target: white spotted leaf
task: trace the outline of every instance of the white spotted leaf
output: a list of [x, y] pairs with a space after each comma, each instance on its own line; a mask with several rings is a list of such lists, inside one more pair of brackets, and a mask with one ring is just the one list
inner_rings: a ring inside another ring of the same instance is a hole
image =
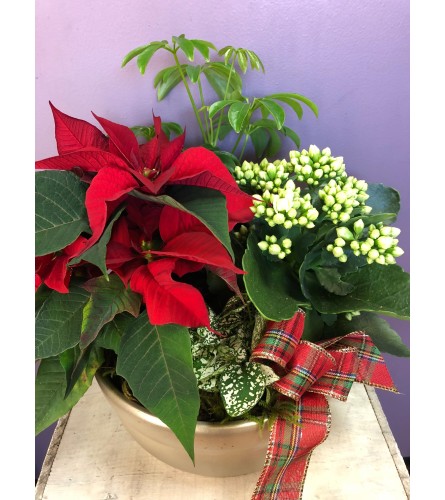
[[241, 416], [247, 412], [256, 405], [263, 395], [266, 384], [266, 377], [261, 368], [261, 364], [248, 362], [244, 365], [232, 365], [226, 369], [220, 378], [219, 387], [224, 406], [228, 414], [233, 417]]

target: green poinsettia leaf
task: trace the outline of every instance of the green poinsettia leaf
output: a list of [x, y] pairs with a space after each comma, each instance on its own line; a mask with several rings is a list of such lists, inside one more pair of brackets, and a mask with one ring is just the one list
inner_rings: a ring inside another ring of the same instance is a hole
[[57, 357], [46, 358], [41, 361], [35, 380], [35, 431], [37, 435], [67, 413], [71, 408], [75, 406], [91, 385], [94, 375], [103, 362], [102, 354], [100, 350], [94, 350], [88, 362], [75, 385], [66, 399], [65, 396], [67, 384], [65, 370]]
[[409, 357], [410, 353], [409, 349], [403, 342], [400, 336], [394, 331], [386, 320], [380, 317], [376, 313], [363, 312], [359, 316], [355, 316], [349, 321], [344, 317], [338, 320], [329, 331], [335, 333], [335, 335], [342, 335], [356, 331], [363, 331], [370, 336], [376, 346], [380, 351], [400, 357]]
[[133, 316], [127, 313], [123, 313], [116, 316], [102, 328], [94, 343], [97, 346], [106, 349], [112, 350], [117, 354], [119, 354], [120, 343], [123, 335], [130, 327], [135, 320]]
[[409, 319], [409, 274], [405, 272], [397, 265], [391, 265], [385, 266], [377, 264], [372, 264], [359, 268], [356, 272], [343, 275], [343, 280], [354, 287], [353, 291], [347, 295], [343, 296], [330, 293], [320, 285], [313, 271], [309, 271], [304, 274], [306, 296], [309, 298], [316, 310], [322, 313], [338, 313], [354, 311], [365, 311], [379, 313], [403, 319]]
[[82, 232], [90, 232], [85, 205], [85, 195], [87, 187], [75, 174], [65, 171], [54, 171], [50, 170], [36, 172], [35, 177], [35, 255], [40, 256], [52, 253], [62, 249], [76, 240]]
[[289, 319], [293, 316], [300, 306], [304, 306], [310, 304], [307, 300], [301, 293], [294, 277], [291, 269], [287, 263], [283, 262], [275, 262], [271, 264], [266, 255], [259, 249], [257, 237], [252, 233], [248, 236], [247, 249], [244, 254], [242, 262], [243, 268], [246, 273], [243, 277], [247, 293], [255, 306], [265, 318], [277, 321], [284, 319]]
[[97, 336], [102, 327], [111, 320], [118, 314], [126, 311], [135, 317], [139, 315], [141, 303], [141, 296], [126, 288], [118, 276], [113, 274], [108, 280], [104, 277], [94, 278], [90, 280], [83, 285], [85, 289], [89, 291], [91, 295], [83, 310], [83, 317], [80, 344], [81, 349], [85, 349]]
[[123, 206], [116, 212], [108, 224], [98, 242], [78, 257], [70, 261], [69, 265], [77, 264], [83, 260], [91, 263], [97, 266], [102, 272], [105, 278], [108, 280], [108, 274], [105, 259], [106, 259], [107, 245], [110, 239], [114, 223], [116, 222], [122, 213], [125, 207]]
[[367, 194], [370, 196], [366, 201], [366, 205], [372, 207], [371, 215], [374, 215], [383, 213], [394, 214], [398, 214], [400, 207], [400, 195], [395, 189], [385, 186], [382, 184], [368, 184]]
[[262, 369], [260, 364], [248, 362], [244, 365], [232, 365], [226, 368], [220, 377], [219, 386], [221, 396], [225, 409], [230, 416], [235, 417], [243, 415], [256, 405], [263, 395], [266, 384], [266, 376]]
[[191, 458], [194, 459], [194, 435], [200, 403], [199, 395], [196, 378], [193, 371], [190, 336], [187, 328], [173, 324], [154, 326], [149, 323], [146, 314], [141, 314], [123, 336], [116, 368], [117, 373], [126, 379], [135, 397], [152, 413], [166, 424], [176, 435]]
[[80, 339], [82, 323], [82, 311], [89, 298], [90, 294], [83, 289], [77, 286], [71, 286], [69, 294], [62, 294], [55, 291], [52, 291], [38, 311], [35, 320], [35, 353], [36, 359], [48, 358], [57, 355], [79, 343]]
[[226, 199], [224, 195], [216, 190], [195, 186], [182, 186], [178, 185], [168, 189], [168, 194], [156, 196], [147, 195], [137, 192], [133, 192], [134, 195], [142, 199], [170, 206], [179, 210], [183, 211], [192, 215], [202, 222], [224, 246], [233, 258], [233, 252], [228, 231], [228, 215], [226, 205]]
[[44, 284], [41, 284], [35, 293], [35, 315], [37, 315], [40, 309], [48, 298], [49, 298], [53, 291], [53, 290], [48, 287]]

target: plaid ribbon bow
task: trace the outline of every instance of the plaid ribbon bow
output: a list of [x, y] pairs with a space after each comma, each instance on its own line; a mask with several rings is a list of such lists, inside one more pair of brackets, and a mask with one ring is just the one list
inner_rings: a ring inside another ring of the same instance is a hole
[[279, 417], [272, 427], [265, 463], [251, 500], [299, 500], [302, 496], [305, 477], [312, 451], [327, 438], [330, 428], [331, 415], [326, 395], [345, 401], [354, 381], [397, 392], [380, 352], [373, 343], [370, 337], [361, 331], [355, 332], [323, 342], [312, 343], [301, 339], [304, 327], [305, 314], [300, 309], [292, 319], [279, 322], [268, 322], [266, 332], [252, 354], [251, 360], [269, 365], [281, 378], [271, 386], [282, 394], [281, 400], [284, 410], [297, 417], [297, 423], [292, 423], [287, 419]]

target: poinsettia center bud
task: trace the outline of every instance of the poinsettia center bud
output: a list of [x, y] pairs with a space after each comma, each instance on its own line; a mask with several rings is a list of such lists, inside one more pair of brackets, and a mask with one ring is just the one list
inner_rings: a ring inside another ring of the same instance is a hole
[[149, 179], [153, 179], [157, 177], [159, 175], [159, 171], [155, 168], [152, 168], [144, 167], [142, 172], [145, 177]]
[[147, 251], [151, 249], [152, 248], [151, 241], [141, 240], [140, 246], [141, 246], [142, 251]]

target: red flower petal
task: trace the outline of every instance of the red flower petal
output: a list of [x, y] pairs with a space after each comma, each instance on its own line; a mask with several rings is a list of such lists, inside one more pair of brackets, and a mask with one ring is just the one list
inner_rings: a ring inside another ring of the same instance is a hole
[[88, 241], [88, 248], [92, 246], [99, 238], [102, 233], [106, 223], [107, 215], [107, 206], [106, 202], [115, 200], [139, 186], [130, 173], [122, 169], [112, 167], [108, 167], [99, 171], [92, 181], [86, 193], [85, 204], [87, 211], [92, 232], [92, 236]]
[[232, 176], [220, 159], [212, 152], [202, 147], [190, 148], [183, 152], [173, 164], [175, 171], [170, 179], [170, 183], [175, 184], [180, 184], [193, 185], [215, 189], [219, 191], [226, 196], [227, 202], [227, 208], [229, 216], [229, 231], [233, 228], [236, 223], [241, 222], [248, 222], [253, 218], [253, 214], [249, 207], [253, 206], [252, 197], [242, 191], [241, 190]]
[[171, 275], [175, 267], [176, 259], [162, 259], [150, 263], [149, 265], [136, 270], [131, 277], [130, 286], [132, 290], [142, 295], [145, 302], [150, 323], [160, 325], [174, 323], [188, 327], [209, 326], [208, 311], [202, 295], [193, 286], [173, 280]]
[[131, 129], [123, 125], [118, 124], [92, 113], [104, 129], [108, 135], [110, 140], [110, 152], [117, 153], [123, 158], [135, 169], [139, 169], [140, 167], [139, 145], [135, 135], [131, 130]]
[[128, 167], [124, 161], [116, 155], [103, 151], [94, 149], [90, 150], [85, 149], [85, 150], [72, 153], [68, 153], [61, 156], [57, 156], [37, 161], [35, 162], [36, 169], [72, 170], [76, 167], [79, 167], [86, 171], [92, 172], [96, 172], [100, 170], [104, 167], [115, 167], [128, 169]]
[[55, 124], [55, 133], [58, 151], [60, 155], [80, 150], [86, 147], [91, 147], [106, 150], [108, 150], [108, 140], [102, 132], [95, 126], [83, 120], [78, 119], [65, 114], [60, 111], [49, 101], [53, 115]]
[[179, 235], [167, 242], [162, 251], [151, 251], [150, 253], [154, 255], [169, 256], [206, 264], [229, 270], [239, 274], [244, 274], [243, 270], [237, 268], [233, 263], [227, 251], [219, 241], [213, 236], [209, 234], [200, 232], [192, 232]]
[[160, 215], [159, 222], [159, 229], [162, 240], [166, 242], [172, 239], [179, 234], [191, 232], [207, 232], [208, 234], [212, 234], [202, 222], [192, 215], [175, 208], [168, 206], [164, 206]]
[[67, 264], [70, 259], [70, 257], [66, 255], [62, 255], [57, 257], [53, 262], [50, 271], [44, 279], [44, 283], [50, 288], [55, 290], [60, 293], [69, 293], [68, 287], [70, 279], [70, 273]]

